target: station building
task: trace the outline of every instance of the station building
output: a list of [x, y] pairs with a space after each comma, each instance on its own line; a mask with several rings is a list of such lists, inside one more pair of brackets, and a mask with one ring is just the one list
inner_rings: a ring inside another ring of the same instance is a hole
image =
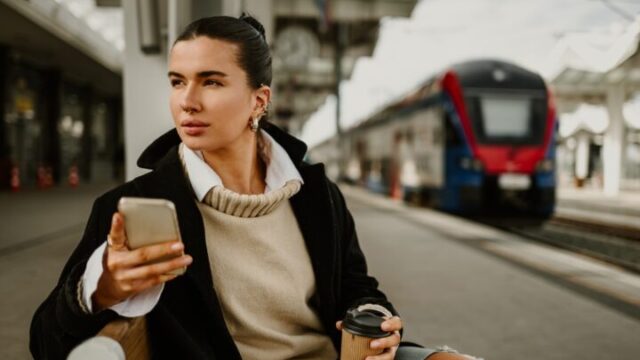
[[[66, 182], [71, 177], [83, 182], [108, 181], [123, 178], [122, 88], [122, 44], [105, 37], [102, 31], [107, 24], [96, 23], [92, 8], [70, 8], [58, 1], [0, 1], [0, 23], [4, 24], [0, 38], [0, 188], [5, 189], [15, 186], [22, 188], [45, 187]], [[114, 16], [108, 16], [102, 21], [111, 20]]]

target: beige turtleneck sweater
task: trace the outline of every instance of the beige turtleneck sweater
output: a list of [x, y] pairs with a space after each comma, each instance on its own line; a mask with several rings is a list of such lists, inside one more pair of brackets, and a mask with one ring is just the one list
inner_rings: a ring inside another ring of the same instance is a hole
[[288, 199], [300, 190], [300, 182], [290, 181], [280, 189], [261, 195], [241, 195], [219, 186], [212, 188], [202, 203], [197, 203], [204, 221], [207, 249], [215, 288], [221, 304], [225, 321], [243, 359], [337, 359], [337, 353], [318, 316], [308, 304], [315, 291], [315, 279], [307, 249]]

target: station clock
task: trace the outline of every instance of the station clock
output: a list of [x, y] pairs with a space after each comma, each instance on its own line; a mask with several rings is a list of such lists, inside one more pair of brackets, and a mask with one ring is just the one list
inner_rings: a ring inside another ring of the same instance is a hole
[[319, 40], [313, 32], [306, 28], [301, 26], [294, 25], [287, 27], [280, 31], [275, 41], [275, 47], [274, 51], [276, 55], [284, 65], [287, 68], [294, 70], [304, 70], [311, 58], [318, 56], [320, 48]]

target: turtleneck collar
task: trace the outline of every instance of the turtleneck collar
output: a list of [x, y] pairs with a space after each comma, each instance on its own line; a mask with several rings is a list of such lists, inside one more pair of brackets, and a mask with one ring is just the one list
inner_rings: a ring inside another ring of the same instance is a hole
[[[297, 181], [302, 184], [303, 182], [302, 178], [286, 151], [265, 131], [261, 129], [261, 135], [265, 141], [268, 159], [264, 159], [267, 165], [265, 182], [266, 182], [265, 194], [283, 188], [288, 181]], [[214, 187], [220, 187], [224, 188], [222, 181], [218, 174], [205, 162], [201, 151], [195, 151], [180, 143], [180, 152], [186, 172], [197, 199], [202, 202], [209, 191]]]

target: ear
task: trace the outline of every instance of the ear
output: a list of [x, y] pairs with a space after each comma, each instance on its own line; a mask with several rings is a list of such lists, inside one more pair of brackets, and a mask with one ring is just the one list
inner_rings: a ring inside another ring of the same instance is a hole
[[269, 86], [264, 85], [254, 91], [256, 104], [253, 110], [253, 117], [259, 116], [263, 114], [267, 108], [271, 98], [271, 90]]

